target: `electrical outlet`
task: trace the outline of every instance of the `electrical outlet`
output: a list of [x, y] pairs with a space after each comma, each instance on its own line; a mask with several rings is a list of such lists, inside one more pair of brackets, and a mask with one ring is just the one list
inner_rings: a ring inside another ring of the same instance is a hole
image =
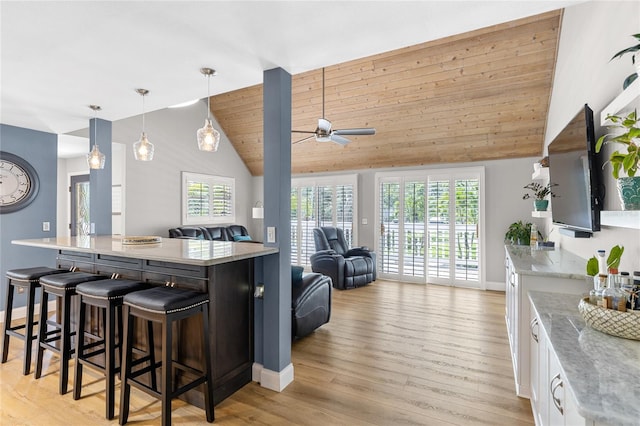
[[275, 243], [276, 241], [276, 228], [274, 227], [267, 227], [267, 242], [270, 243]]
[[95, 228], [95, 223], [90, 223], [90, 234], [94, 234], [96, 233]]
[[364, 225], [367, 225], [368, 223], [368, 219], [366, 218], [362, 218], [361, 222], [363, 226]]
[[42, 225], [42, 231], [45, 232], [49, 232], [50, 230], [50, 222], [43, 222]]

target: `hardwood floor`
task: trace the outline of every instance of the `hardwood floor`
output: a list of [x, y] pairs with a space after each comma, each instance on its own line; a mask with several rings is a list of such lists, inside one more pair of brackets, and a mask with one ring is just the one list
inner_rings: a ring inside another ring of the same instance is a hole
[[[216, 424], [311, 425], [446, 425], [534, 425], [529, 402], [516, 396], [504, 318], [504, 293], [377, 280], [370, 286], [348, 291], [334, 291], [331, 321], [306, 338], [294, 343], [292, 349], [295, 379], [282, 393], [276, 393], [251, 382], [216, 407]], [[117, 424], [117, 418], [110, 422], [104, 419], [104, 382], [96, 372], [86, 369], [82, 400], [74, 401], [71, 393], [59, 396], [57, 358], [47, 355], [41, 380], [21, 375], [22, 343], [12, 342], [9, 361], [0, 366], [0, 425], [86, 425]], [[133, 389], [129, 424], [160, 424], [160, 403]], [[177, 400], [172, 403], [174, 424], [206, 424], [204, 411]]]

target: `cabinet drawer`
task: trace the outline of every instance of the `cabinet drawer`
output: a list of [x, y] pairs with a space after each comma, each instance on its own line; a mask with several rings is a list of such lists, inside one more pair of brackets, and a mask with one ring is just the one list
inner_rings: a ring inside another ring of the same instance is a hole
[[142, 260], [138, 259], [107, 255], [97, 254], [95, 262], [100, 265], [108, 265], [127, 269], [138, 270], [142, 269]]
[[93, 254], [73, 252], [71, 251], [59, 251], [59, 253], [57, 256], [57, 266], [62, 269], [66, 269], [70, 270], [73, 268], [77, 268], [78, 270], [83, 272], [94, 273], [95, 271], [93, 263], [94, 258]]
[[142, 280], [155, 285], [165, 285], [169, 282], [179, 288], [202, 292], [208, 292], [208, 279], [202, 278], [187, 277], [175, 274], [165, 274], [156, 272], [146, 271], [142, 274]]
[[118, 278], [136, 280], [142, 280], [142, 271], [140, 270], [123, 268], [118, 266], [105, 265], [99, 264], [95, 264], [95, 273], [101, 275], [107, 275], [118, 274]]
[[144, 270], [171, 275], [175, 275], [184, 277], [201, 278], [207, 278], [207, 267], [193, 265], [172, 263], [153, 260], [145, 260]]

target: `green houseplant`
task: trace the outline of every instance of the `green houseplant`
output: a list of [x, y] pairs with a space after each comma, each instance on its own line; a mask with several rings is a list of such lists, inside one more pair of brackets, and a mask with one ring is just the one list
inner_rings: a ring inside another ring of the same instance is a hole
[[[638, 42], [638, 44], [631, 46], [620, 51], [615, 54], [611, 59], [611, 60], [619, 58], [628, 53], [631, 53], [632, 62], [635, 66], [636, 70], [640, 70], [640, 33], [632, 35]], [[638, 78], [638, 74], [640, 71], [636, 71], [625, 79], [623, 83], [623, 89], [625, 89]]]
[[508, 242], [512, 244], [523, 245], [530, 245], [530, 238], [531, 228], [532, 224], [528, 222], [526, 223], [520, 220], [511, 224], [505, 234], [505, 242]]
[[[600, 152], [604, 144], [613, 143], [624, 145], [627, 152], [615, 150], [611, 154], [608, 161], [613, 167], [612, 175], [617, 181], [618, 192], [621, 200], [623, 210], [640, 210], [640, 176], [636, 176], [640, 162], [640, 121], [635, 110], [624, 116], [612, 115], [608, 115], [606, 119], [613, 123], [609, 128], [615, 130], [611, 133], [608, 133], [600, 137], [596, 144], [596, 152]], [[621, 170], [625, 173], [626, 177], [620, 177]]]
[[533, 182], [528, 184], [523, 188], [530, 190], [532, 194], [528, 192], [523, 195], [522, 199], [527, 199], [534, 198], [534, 207], [536, 211], [547, 211], [549, 201], [546, 196], [555, 197], [555, 195], [552, 191], [552, 187], [558, 185], [550, 183], [543, 185], [537, 182]]

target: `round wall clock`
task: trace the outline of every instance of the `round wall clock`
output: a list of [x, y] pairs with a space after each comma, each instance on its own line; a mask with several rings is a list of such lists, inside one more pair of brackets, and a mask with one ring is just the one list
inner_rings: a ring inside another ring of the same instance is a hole
[[34, 168], [25, 160], [20, 157], [10, 153], [0, 151], [0, 214], [9, 213], [17, 211], [27, 206], [36, 198], [39, 188], [39, 181], [38, 176]]

